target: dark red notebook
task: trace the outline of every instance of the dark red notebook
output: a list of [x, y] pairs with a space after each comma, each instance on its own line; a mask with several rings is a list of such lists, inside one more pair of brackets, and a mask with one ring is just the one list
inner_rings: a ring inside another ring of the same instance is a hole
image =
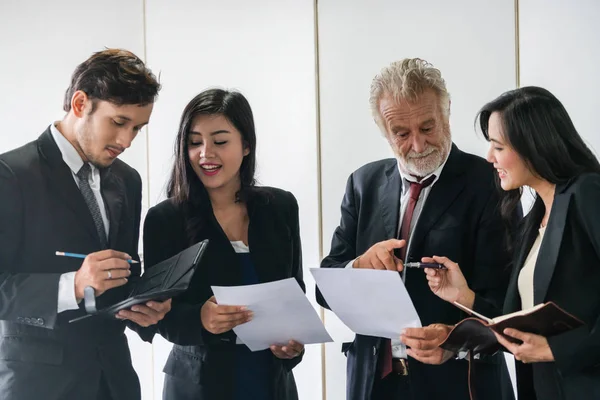
[[[474, 316], [463, 320], [454, 327], [440, 347], [454, 352], [465, 351], [470, 351], [474, 353], [493, 354], [502, 347], [498, 342], [493, 331], [503, 335], [503, 329], [510, 328], [529, 333], [537, 334], [548, 337], [560, 334], [584, 325], [582, 321], [562, 309], [552, 302], [546, 302], [529, 309], [520, 311], [491, 319], [481, 315], [458, 303], [454, 303], [457, 307]], [[515, 338], [505, 336], [509, 341], [518, 342]]]

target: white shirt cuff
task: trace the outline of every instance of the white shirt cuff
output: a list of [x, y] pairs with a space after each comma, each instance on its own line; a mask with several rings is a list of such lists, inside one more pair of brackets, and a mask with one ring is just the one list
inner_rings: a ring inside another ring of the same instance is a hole
[[357, 259], [355, 259], [351, 261], [346, 264], [345, 268], [353, 268], [353, 265], [356, 260]]
[[65, 273], [60, 276], [58, 288], [58, 296], [57, 313], [70, 310], [74, 310], [79, 308], [77, 300], [75, 294], [75, 276], [76, 272], [68, 272], [70, 273]]

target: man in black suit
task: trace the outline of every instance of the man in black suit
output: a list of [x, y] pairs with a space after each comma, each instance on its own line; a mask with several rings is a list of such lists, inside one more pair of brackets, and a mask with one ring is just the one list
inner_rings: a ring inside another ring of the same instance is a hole
[[[442, 301], [430, 291], [424, 271], [413, 268], [404, 270], [403, 261], [418, 261], [427, 256], [449, 254], [459, 263], [473, 292], [455, 300], [486, 315], [501, 303], [507, 286], [509, 257], [505, 244], [505, 231], [498, 207], [499, 198], [494, 183], [494, 171], [484, 159], [460, 151], [452, 142], [449, 124], [450, 98], [440, 71], [421, 59], [405, 59], [385, 67], [372, 83], [370, 103], [375, 120], [387, 139], [396, 157], [365, 165], [350, 175], [341, 208], [341, 221], [333, 236], [330, 254], [322, 261], [321, 268], [362, 268], [396, 270], [401, 271], [404, 282], [424, 326], [436, 323], [451, 325], [464, 318], [465, 314], [452, 304]], [[418, 348], [406, 348], [400, 337], [392, 340], [360, 335], [356, 335], [355, 341], [342, 347], [347, 356], [347, 400], [382, 399], [469, 399], [468, 362], [464, 359], [451, 360], [439, 366], [427, 365], [416, 360], [449, 355], [440, 351], [421, 352]], [[475, 383], [486, 400], [510, 396], [512, 388], [501, 384], [500, 375], [508, 372], [502, 356], [498, 355], [477, 361], [477, 377]], [[437, 324], [422, 329], [425, 335], [431, 329], [444, 329], [443, 325]], [[325, 300], [317, 290], [317, 301], [327, 308]]]
[[[170, 301], [136, 306], [111, 320], [94, 317], [72, 323], [68, 321], [84, 314], [83, 290], [89, 286], [95, 288], [99, 308], [124, 299], [141, 272], [140, 263], [129, 264], [128, 260], [140, 261], [137, 254], [142, 192], [140, 175], [117, 157], [125, 150], [149, 119], [160, 84], [139, 58], [125, 50], [109, 49], [93, 55], [77, 67], [65, 96], [64, 109], [67, 113], [63, 120], [52, 124], [38, 139], [19, 148], [0, 155], [0, 306], [0, 398], [7, 400], [43, 399], [48, 400], [94, 399], [129, 400], [140, 398], [140, 384], [133, 367], [124, 330], [126, 323], [148, 341], [153, 333], [143, 328], [157, 323], [170, 310]], [[84, 260], [55, 256], [56, 250], [88, 254]]]

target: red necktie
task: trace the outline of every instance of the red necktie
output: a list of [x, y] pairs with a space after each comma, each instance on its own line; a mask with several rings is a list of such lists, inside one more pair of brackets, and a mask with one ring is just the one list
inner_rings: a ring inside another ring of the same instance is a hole
[[[400, 249], [401, 260], [405, 261], [406, 252], [407, 250], [411, 224], [415, 208], [422, 190], [432, 184], [435, 179], [435, 175], [432, 176], [420, 183], [414, 182], [410, 182], [410, 190], [408, 203], [402, 221], [399, 238], [406, 240], [407, 245]], [[382, 365], [381, 369], [382, 373], [381, 378], [385, 378], [392, 370], [392, 356], [391, 339], [384, 339], [382, 346], [382, 354], [380, 358]]]

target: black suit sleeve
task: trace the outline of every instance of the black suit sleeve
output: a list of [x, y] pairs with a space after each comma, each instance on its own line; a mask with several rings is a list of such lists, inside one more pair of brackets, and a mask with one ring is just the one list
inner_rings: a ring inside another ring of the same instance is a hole
[[[183, 228], [179, 226], [177, 218], [159, 207], [154, 207], [149, 210], [144, 223], [143, 243], [144, 249], [145, 268], [149, 269], [156, 264], [173, 256], [186, 248], [184, 240], [181, 236]], [[177, 298], [173, 298], [171, 311], [165, 315], [164, 319], [157, 324], [158, 331], [167, 341], [180, 345], [203, 345], [207, 336], [215, 336], [203, 328], [200, 317], [201, 304], [189, 304]]]
[[[554, 356], [556, 365], [564, 377], [590, 367], [598, 368], [600, 364], [600, 315], [597, 315], [593, 324], [583, 326], [565, 333], [547, 338], [550, 347]], [[600, 177], [596, 175], [591, 175], [584, 178], [574, 194], [575, 207], [577, 212], [570, 218], [577, 218], [582, 225], [596, 253], [596, 259], [600, 259], [600, 207]], [[583, 275], [580, 279], [587, 279]], [[595, 266], [600, 269], [600, 264]]]
[[[298, 282], [303, 291], [306, 292], [305, 284], [303, 280], [303, 274], [302, 255], [299, 220], [299, 207], [296, 199], [290, 192], [291, 201], [291, 205], [288, 219], [289, 219], [291, 228], [293, 252], [293, 259], [292, 272], [293, 276]], [[304, 354], [304, 350], [302, 354], [292, 359], [279, 359], [287, 370], [290, 371], [301, 362]]]
[[18, 181], [10, 167], [0, 160], [0, 301], [0, 320], [5, 320], [13, 322], [23, 322], [24, 318], [43, 317], [45, 328], [54, 328], [56, 323], [58, 302], [58, 285], [61, 273], [19, 273], [19, 252], [23, 250], [23, 233], [24, 215], [22, 191]]
[[[511, 270], [511, 256], [507, 244], [506, 225], [502, 219], [499, 206], [500, 201], [497, 191], [493, 190], [487, 202], [479, 223], [477, 233], [476, 247], [474, 251], [474, 271], [469, 283], [471, 289], [475, 292], [474, 311], [491, 318], [501, 315], [503, 302], [505, 297]], [[519, 204], [516, 217], [522, 216], [521, 206]]]
[[[357, 219], [358, 219], [354, 193], [354, 187], [353, 174], [348, 179], [344, 196], [341, 207], [341, 217], [340, 224], [335, 231], [332, 240], [330, 253], [321, 263], [321, 268], [345, 268], [349, 262], [353, 261], [357, 257], [356, 250]], [[316, 291], [317, 303], [326, 308], [330, 308], [317, 286]]]
[[[138, 252], [141, 217], [142, 201], [142, 183], [141, 178], [138, 172], [134, 170], [134, 174], [132, 183], [128, 185], [129, 190], [129, 197], [133, 199], [134, 225], [134, 234], [131, 242], [128, 247], [131, 250], [127, 250], [134, 260], [140, 261]], [[131, 330], [136, 331], [142, 340], [148, 342], [152, 342], [153, 337], [155, 334], [157, 329], [156, 325], [147, 327], [143, 327], [131, 321], [126, 321], [126, 324]], [[132, 274], [129, 278], [128, 286], [133, 287], [141, 277], [141, 268], [131, 268]]]

